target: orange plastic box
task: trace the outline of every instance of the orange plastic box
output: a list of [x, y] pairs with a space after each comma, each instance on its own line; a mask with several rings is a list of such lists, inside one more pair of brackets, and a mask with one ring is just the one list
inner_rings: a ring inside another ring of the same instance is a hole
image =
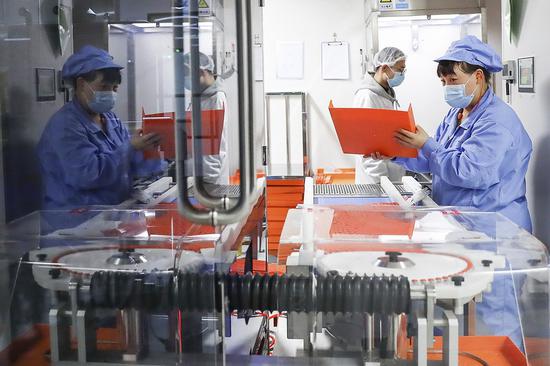
[[416, 131], [416, 127], [413, 113], [411, 105], [407, 111], [364, 108], [335, 108], [330, 100], [329, 109], [338, 137], [343, 152], [349, 154], [356, 154], [369, 155], [372, 153], [378, 152], [384, 155], [394, 157], [408, 157], [412, 158], [417, 157], [418, 153], [416, 149], [407, 148], [398, 143], [394, 136], [396, 132], [401, 129], [405, 129], [409, 131]]

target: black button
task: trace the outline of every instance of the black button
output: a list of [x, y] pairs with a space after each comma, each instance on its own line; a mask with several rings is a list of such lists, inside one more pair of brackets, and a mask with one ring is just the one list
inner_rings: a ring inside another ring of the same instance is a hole
[[453, 276], [451, 279], [453, 282], [455, 286], [461, 286], [464, 281], [464, 277], [462, 276]]

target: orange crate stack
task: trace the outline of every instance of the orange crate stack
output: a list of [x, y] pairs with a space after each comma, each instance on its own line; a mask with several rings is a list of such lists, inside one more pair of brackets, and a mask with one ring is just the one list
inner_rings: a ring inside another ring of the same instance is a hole
[[294, 208], [299, 204], [303, 203], [304, 195], [304, 178], [294, 178], [290, 179], [267, 179], [267, 221], [268, 245], [269, 255], [278, 255], [280, 237], [284, 224], [288, 210]]

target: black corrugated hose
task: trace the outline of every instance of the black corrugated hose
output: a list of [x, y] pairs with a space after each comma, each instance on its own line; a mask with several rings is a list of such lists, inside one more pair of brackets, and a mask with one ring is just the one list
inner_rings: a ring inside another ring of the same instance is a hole
[[249, 273], [244, 275], [234, 274], [202, 273], [159, 271], [147, 273], [111, 271], [99, 271], [94, 273], [91, 279], [89, 295], [81, 291], [80, 302], [96, 307], [126, 309], [130, 308], [151, 311], [167, 311], [176, 307], [183, 311], [221, 311], [221, 283], [227, 300], [228, 310], [318, 312], [382, 314], [386, 315], [407, 313], [411, 302], [409, 281], [406, 277], [348, 276], [333, 275], [321, 276], [253, 274]]

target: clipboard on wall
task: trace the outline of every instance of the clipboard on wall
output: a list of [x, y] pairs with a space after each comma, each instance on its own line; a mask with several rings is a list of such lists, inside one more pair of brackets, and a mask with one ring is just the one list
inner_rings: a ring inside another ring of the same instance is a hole
[[350, 76], [349, 42], [337, 41], [336, 36], [333, 41], [321, 43], [322, 64], [322, 78], [325, 80], [348, 80]]
[[394, 137], [395, 132], [400, 129], [405, 129], [409, 131], [417, 131], [411, 104], [407, 111], [403, 111], [383, 109], [359, 108], [335, 108], [331, 99], [329, 106], [329, 111], [343, 152], [347, 154], [352, 154], [369, 155], [375, 152], [378, 152], [386, 156], [397, 157], [416, 158], [418, 155], [418, 150], [405, 147], [398, 143]]

